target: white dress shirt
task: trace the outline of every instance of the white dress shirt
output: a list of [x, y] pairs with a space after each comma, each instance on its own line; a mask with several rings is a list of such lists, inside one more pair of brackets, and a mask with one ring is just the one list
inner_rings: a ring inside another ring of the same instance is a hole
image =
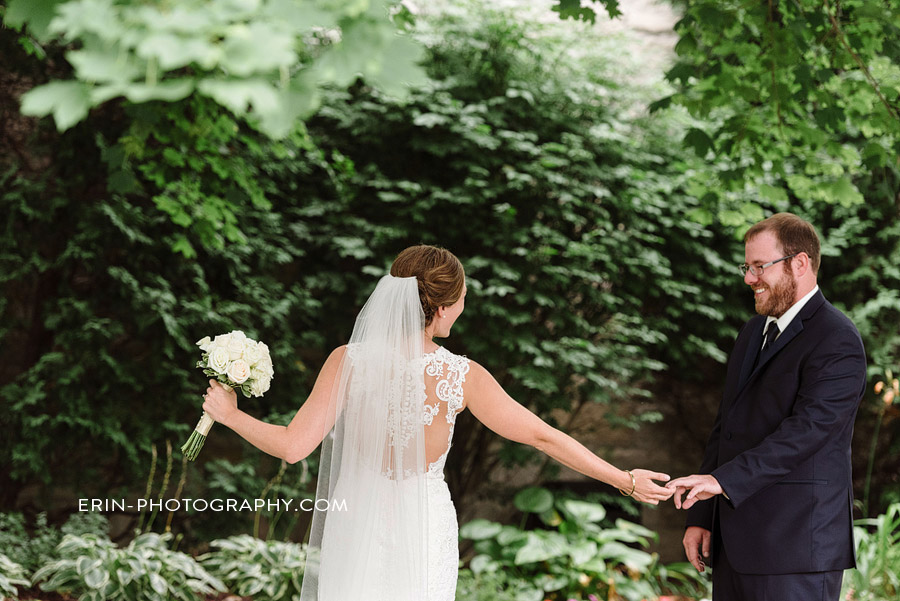
[[799, 313], [805, 305], [819, 289], [817, 284], [812, 290], [788, 309], [781, 317], [777, 318], [772, 316], [768, 316], [766, 321], [763, 326], [763, 345], [765, 340], [765, 333], [771, 322], [776, 321], [778, 328], [778, 337], [784, 332], [791, 322]]

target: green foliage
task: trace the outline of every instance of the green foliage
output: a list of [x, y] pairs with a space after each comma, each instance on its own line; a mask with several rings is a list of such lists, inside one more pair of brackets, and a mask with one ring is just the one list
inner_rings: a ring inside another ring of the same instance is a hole
[[644, 551], [654, 533], [634, 523], [619, 518], [611, 528], [601, 526], [607, 510], [601, 505], [575, 499], [557, 499], [546, 489], [532, 488], [521, 491], [516, 497], [516, 507], [524, 512], [537, 514], [547, 529], [526, 530], [481, 519], [474, 520], [460, 528], [461, 537], [473, 540], [476, 554], [468, 564], [473, 576], [466, 575], [465, 587], [482, 575], [505, 575], [484, 578], [486, 585], [514, 592], [516, 599], [586, 599], [592, 595], [607, 598], [617, 594], [630, 601], [656, 597], [664, 592], [680, 592], [691, 594], [707, 589], [708, 583], [686, 564], [660, 565], [657, 555]]
[[892, 504], [886, 512], [876, 518], [857, 520], [854, 529], [856, 544], [857, 567], [845, 572], [841, 598], [850, 601], [885, 601], [896, 598], [900, 592], [900, 504]]
[[[327, 89], [307, 132], [272, 141], [202, 94], [172, 103], [153, 102], [93, 115], [61, 137], [43, 130], [18, 155], [38, 158], [47, 168], [27, 170], [22, 160], [3, 157], [0, 206], [6, 219], [0, 245], [1, 308], [7, 377], [0, 386], [0, 435], [5, 441], [0, 458], [11, 470], [0, 475], [0, 492], [8, 501], [25, 485], [50, 481], [80, 492], [101, 481], [108, 490], [144, 480], [150, 445], [183, 438], [195, 421], [204, 379], [195, 367], [197, 338], [237, 328], [270, 344], [278, 376], [265, 399], [241, 402], [252, 413], [291, 415], [301, 403], [329, 349], [345, 342], [359, 306], [399, 249], [423, 241], [455, 250], [466, 266], [470, 289], [468, 308], [447, 344], [487, 366], [513, 396], [545, 418], [595, 403], [605, 408], [608, 422], [634, 427], [658, 414], [620, 415], [620, 401], [646, 397], [654, 375], [668, 369], [667, 378], [701, 379], [720, 361], [747, 309], [740, 296], [740, 247], [732, 237], [747, 215], [740, 211], [726, 224], [709, 209], [710, 168], [723, 172], [729, 162], [705, 163], [671, 142], [705, 126], [673, 110], [635, 118], [631, 109], [649, 94], [617, 83], [621, 62], [612, 45], [573, 51], [574, 34], [561, 24], [519, 24], [506, 13], [463, 2], [448, 13], [418, 23], [433, 86], [413, 91], [403, 103], [360, 81], [349, 90]], [[863, 333], [869, 354], [884, 365], [899, 354], [897, 327], [900, 285], [895, 171], [886, 167], [854, 180], [866, 190], [882, 190], [863, 206], [793, 200], [771, 183], [765, 210], [795, 209], [819, 225], [826, 243], [822, 282], [830, 299], [847, 308]], [[448, 475], [458, 499], [500, 463], [529, 460], [521, 449], [488, 450], [493, 434], [462, 419]], [[238, 444], [234, 434], [215, 428], [212, 439], [225, 447]]]
[[51, 559], [56, 558], [56, 547], [66, 534], [80, 535], [85, 534], [105, 535], [108, 529], [108, 522], [102, 514], [88, 512], [71, 514], [61, 528], [49, 524], [45, 513], [39, 513], [29, 529], [22, 513], [0, 513], [0, 548], [6, 556], [29, 574]]
[[594, 24], [596, 17], [596, 12], [592, 5], [597, 4], [602, 4], [605, 8], [610, 17], [616, 18], [622, 14], [619, 8], [619, 0], [587, 0], [587, 5], [583, 5], [583, 0], [556, 0], [552, 10], [560, 15], [561, 18], [587, 21]]
[[754, 219], [741, 205], [750, 196], [751, 203], [796, 198], [847, 207], [868, 201], [876, 191], [866, 185], [870, 172], [897, 171], [896, 159], [900, 146], [900, 5], [856, 0], [834, 2], [827, 0], [757, 3], [691, 0], [684, 2], [684, 17], [675, 28], [681, 37], [676, 47], [678, 60], [666, 77], [677, 86], [676, 94], [657, 103], [657, 107], [677, 103], [707, 123], [689, 131], [684, 141], [703, 157], [711, 153], [726, 160], [716, 176], [703, 186], [723, 221], [731, 219], [732, 211], [744, 212], [744, 223]]
[[39, 567], [47, 558], [52, 557], [53, 552], [60, 539], [59, 532], [48, 526], [46, 514], [42, 513], [37, 515], [33, 528], [33, 534], [29, 537], [24, 517], [21, 513], [0, 513], [0, 547], [9, 559], [30, 573]]
[[[238, 129], [253, 129], [277, 140], [294, 135], [319, 105], [323, 86], [347, 86], [360, 76], [389, 93], [403, 97], [409, 85], [422, 83], [421, 46], [397, 30], [407, 28], [412, 16], [402, 4], [383, 0], [363, 0], [351, 4], [326, 0], [295, 2], [291, 0], [192, 0], [172, 3], [148, 3], [137, 0], [11, 0], [4, 23], [25, 30], [46, 45], [42, 51], [71, 66], [73, 78], [54, 64], [42, 77], [51, 80], [21, 95], [22, 115], [53, 117], [60, 132], [86, 120], [91, 109], [102, 106], [121, 125], [120, 111], [142, 107], [126, 115], [125, 153], [117, 148], [108, 157], [111, 192], [127, 192], [144, 183], [158, 208], [185, 232], [172, 238], [172, 249], [194, 258], [196, 243], [221, 249], [223, 241], [237, 242], [245, 236], [240, 218], [250, 204], [256, 211], [270, 208], [254, 168], [247, 163], [229, 159], [234, 147], [245, 142]], [[162, 166], [173, 163], [184, 171], [169, 178], [161, 169], [143, 173], [141, 183], [129, 173], [128, 162], [143, 151], [163, 153]], [[21, 37], [23, 45], [33, 44], [33, 37]], [[170, 127], [158, 128], [162, 121], [173, 121]]]
[[65, 54], [76, 78], [55, 80], [33, 89], [22, 97], [22, 114], [40, 116], [53, 114], [58, 130], [64, 131], [85, 118], [91, 108], [119, 98], [138, 104], [153, 101], [176, 102], [196, 94], [210, 99], [274, 137], [284, 137], [317, 107], [322, 85], [347, 85], [360, 74], [397, 93], [418, 74], [415, 63], [421, 51], [406, 37], [399, 36], [388, 17], [393, 5], [379, 1], [348, 3], [325, 1], [297, 3], [285, 0], [181, 1], [174, 5], [124, 0], [80, 0], [54, 1], [10, 0], [6, 23], [17, 27], [28, 26], [28, 31], [46, 43], [57, 40], [71, 47]]
[[477, 601], [517, 601], [542, 600], [542, 596], [526, 583], [520, 581], [504, 572], [484, 572], [476, 573], [466, 567], [459, 570], [457, 583], [456, 598]]
[[229, 590], [243, 597], [248, 596], [269, 601], [299, 599], [306, 558], [305, 547], [298, 544], [274, 541], [263, 541], [248, 535], [243, 535], [213, 541], [210, 545], [217, 550], [197, 558], [205, 569], [221, 578]]
[[223, 583], [205, 570], [190, 556], [168, 549], [172, 536], [168, 534], [145, 533], [134, 539], [127, 547], [120, 549], [106, 538], [95, 535], [66, 535], [56, 550], [61, 559], [46, 564], [34, 574], [32, 580], [40, 583], [41, 589], [78, 595], [81, 600], [96, 601], [113, 598], [125, 601], [161, 601], [171, 599], [193, 601], [197, 595], [225, 591]]
[[10, 559], [6, 554], [0, 552], [0, 598], [5, 599], [8, 597], [12, 599], [17, 598], [17, 586], [29, 587], [31, 583], [26, 575], [25, 569], [19, 564]]
[[[713, 178], [706, 173], [695, 180], [695, 191], [706, 200], [708, 215], [716, 215], [726, 226], [745, 227], [760, 217], [760, 205], [794, 198], [844, 206], [858, 205], [881, 192], [867, 185], [870, 172], [897, 171], [896, 157], [900, 151], [900, 5], [859, 0], [802, 0], [794, 2], [755, 2], [707, 0], [681, 0], [675, 4], [684, 14], [676, 26], [678, 60], [666, 76], [676, 87], [675, 93], [655, 101], [654, 110], [678, 104], [700, 120], [684, 134], [683, 143], [702, 157], [718, 157]], [[594, 22], [596, 14], [589, 1], [559, 0], [556, 9], [562, 16]], [[613, 17], [615, 8], [605, 3]]]
[[[329, 349], [345, 342], [358, 307], [399, 249], [417, 242], [440, 244], [457, 252], [466, 264], [472, 299], [450, 347], [486, 364], [515, 397], [547, 418], [553, 410], [600, 403], [611, 421], [636, 426], [639, 421], [616, 410], [619, 400], [647, 395], [645, 385], [655, 371], [723, 360], [719, 345], [730, 338], [737, 309], [726, 301], [740, 283], [729, 261], [735, 246], [730, 236], [683, 218], [699, 206], [686, 187], [688, 172], [704, 167], [668, 143], [684, 127], [675, 117], [627, 118], [638, 93], [613, 83], [607, 49], [569, 54], [572, 38], [558, 26], [516, 25], [507, 14], [466, 5], [467, 16], [436, 17], [421, 27], [435, 84], [400, 102], [366, 85], [326, 92], [323, 108], [308, 124], [308, 134], [273, 142], [204, 97], [135, 106], [69, 132], [27, 150], [47, 161], [47, 170], [4, 178], [0, 206], [7, 218], [0, 246], [0, 286], [11, 293], [3, 311], [3, 329], [25, 349], [11, 364], [13, 377], [0, 388], [0, 428], [6, 441], [0, 459], [12, 467], [8, 491], [41, 479], [82, 491], [92, 480], [116, 488], [145, 478], [149, 448], [167, 438], [182, 441], [195, 419], [204, 380], [195, 367], [197, 338], [237, 328], [269, 344], [278, 375], [266, 399], [241, 402], [255, 414], [296, 411]], [[481, 466], [470, 474], [481, 481], [494, 462], [485, 460], [487, 431], [468, 432], [461, 425], [458, 451]], [[233, 446], [233, 434], [216, 428], [212, 438]], [[239, 207], [240, 220], [230, 222], [224, 206]]]
[[[4, 446], [0, 454], [15, 481], [38, 478], [63, 486], [77, 482], [104, 482], [104, 491], [144, 477], [150, 445], [168, 436], [181, 441], [196, 418], [205, 379], [193, 366], [199, 356], [193, 341], [213, 332], [230, 330], [239, 322], [257, 337], [272, 342], [272, 357], [278, 366], [283, 411], [298, 405], [291, 392], [308, 368], [296, 362], [294, 348], [320, 347], [321, 337], [305, 324], [317, 303], [303, 281], [279, 281], [278, 266], [291, 256], [270, 236], [257, 236], [237, 253], [219, 253], [203, 262], [172, 261], [169, 243], [175, 231], [146, 201], [141, 207], [118, 198], [86, 199], [82, 205], [66, 204], [65, 194], [80, 194], [80, 180], [57, 171], [34, 183], [22, 178], [8, 183], [1, 201], [7, 213], [0, 253], [3, 264], [2, 286], [18, 290], [5, 309], [4, 328], [15, 340], [35, 333], [16, 360], [16, 377], [0, 388], [6, 410], [0, 421], [4, 439], [17, 442]], [[296, 336], [283, 332], [284, 318], [297, 312]], [[56, 191], [45, 182], [57, 176], [65, 191]], [[278, 393], [266, 396], [265, 405], [278, 407]], [[16, 307], [34, 306], [36, 313], [19, 313]], [[262, 214], [263, 228], [275, 220]], [[104, 470], [108, 476], [89, 478]], [[79, 165], [89, 167], [83, 156]]]
[[172, 249], [189, 258], [198, 256], [194, 245], [220, 250], [227, 244], [246, 242], [246, 225], [237, 216], [272, 210], [260, 164], [273, 153], [288, 154], [300, 138], [286, 146], [276, 142], [261, 148], [259, 136], [241, 126], [240, 122], [208, 99], [193, 98], [181, 103], [143, 105], [128, 109], [130, 127], [110, 149], [101, 142], [110, 176], [111, 191], [130, 196], [149, 194], [158, 210], [169, 216], [178, 233], [170, 240]]
[[[302, 538], [303, 533], [294, 531], [302, 514], [284, 508], [289, 499], [295, 509], [303, 499], [314, 498], [315, 457], [290, 465], [285, 462], [276, 462], [267, 457], [261, 457], [247, 448], [246, 459], [235, 462], [220, 459], [207, 462], [204, 467], [205, 496], [211, 498], [260, 499], [270, 501], [279, 500], [277, 512], [267, 505], [255, 513], [252, 524], [254, 535], [270, 540], [276, 539]], [[246, 532], [250, 525], [245, 520], [236, 520], [233, 516], [214, 513], [196, 516], [192, 529], [198, 538], [220, 536], [224, 533]], [[269, 422], [280, 422], [269, 418]]]
[[[900, 330], [896, 327], [900, 316], [900, 221], [900, 174], [895, 169], [875, 170], [860, 181], [863, 188], [872, 191], [865, 204], [853, 207], [832, 206], [809, 199], [798, 203], [792, 208], [816, 225], [822, 238], [823, 252], [819, 281], [826, 296], [850, 317], [861, 333], [868, 357], [870, 381], [872, 385], [884, 377], [884, 368], [897, 370], [900, 353]], [[888, 418], [880, 429], [885, 405], [878, 395], [867, 394], [861, 407], [858, 427], [866, 437], [857, 450], [879, 447], [875, 454], [870, 489], [868, 483], [858, 496], [866, 502], [865, 517], [886, 509], [891, 494], [896, 495], [900, 490], [894, 476], [900, 468], [900, 421]], [[783, 210], [785, 205], [774, 205], [773, 210]]]

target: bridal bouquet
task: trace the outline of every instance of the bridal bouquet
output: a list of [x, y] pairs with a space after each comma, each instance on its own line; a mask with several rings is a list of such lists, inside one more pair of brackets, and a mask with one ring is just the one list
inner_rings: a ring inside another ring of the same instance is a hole
[[[238, 389], [247, 397], [261, 397], [269, 389], [274, 372], [268, 347], [263, 343], [247, 338], [243, 332], [235, 330], [227, 334], [219, 335], [212, 340], [208, 335], [196, 343], [203, 353], [197, 365], [206, 375], [214, 378], [229, 389]], [[197, 456], [205, 441], [214, 420], [204, 412], [195, 429], [181, 449], [187, 459], [193, 461]]]

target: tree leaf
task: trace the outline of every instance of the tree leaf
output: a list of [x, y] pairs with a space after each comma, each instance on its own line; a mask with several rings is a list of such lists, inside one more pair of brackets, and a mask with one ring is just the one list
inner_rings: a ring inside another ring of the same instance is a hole
[[87, 116], [91, 106], [88, 88], [85, 84], [77, 81], [54, 81], [40, 86], [25, 93], [22, 97], [22, 113], [31, 116], [45, 116], [52, 113], [58, 130], [63, 132], [82, 120]]
[[828, 191], [831, 198], [834, 202], [839, 203], [844, 206], [851, 206], [864, 203], [865, 199], [856, 187], [848, 177], [843, 177], [829, 185]]
[[288, 67], [296, 63], [298, 58], [294, 49], [294, 39], [288, 32], [269, 23], [255, 21], [245, 26], [235, 26], [230, 28], [224, 42], [221, 60], [222, 67], [229, 73], [239, 77], [247, 77], [276, 70], [280, 67]]
[[152, 85], [141, 83], [133, 83], [126, 86], [123, 90], [123, 95], [129, 100], [136, 103], [141, 103], [153, 100], [161, 100], [169, 102], [173, 102], [184, 99], [191, 94], [195, 87], [195, 82], [190, 79], [175, 79], [165, 81]]
[[55, 14], [57, 6], [67, 0], [9, 0], [4, 17], [4, 24], [9, 27], [17, 29], [25, 25], [30, 33], [39, 40], [45, 41], [50, 37], [49, 25]]
[[80, 50], [71, 51], [66, 54], [67, 60], [75, 67], [76, 73], [80, 79], [95, 82], [125, 82], [133, 80], [142, 74], [143, 66], [131, 62], [128, 55], [117, 56], [110, 52], [86, 47]]
[[220, 46], [210, 43], [202, 38], [163, 31], [152, 33], [146, 37], [137, 45], [136, 50], [137, 55], [147, 60], [156, 59], [161, 69], [172, 70], [187, 66], [196, 62], [201, 69], [210, 70], [222, 59], [224, 50]]
[[703, 131], [697, 128], [690, 128], [683, 140], [684, 144], [692, 148], [699, 157], [706, 157], [708, 153], [714, 149], [714, 145], [712, 139]]

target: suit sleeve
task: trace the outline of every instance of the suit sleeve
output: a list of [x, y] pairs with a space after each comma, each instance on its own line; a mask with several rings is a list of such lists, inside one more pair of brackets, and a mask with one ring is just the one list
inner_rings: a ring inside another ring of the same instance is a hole
[[[702, 474], [711, 474], [718, 464], [718, 455], [719, 439], [721, 428], [721, 404], [705, 449], [703, 461], [697, 473]], [[686, 527], [698, 526], [712, 531], [714, 509], [714, 499], [697, 502], [687, 512]]]
[[[719, 440], [721, 429], [723, 402], [720, 403], [714, 424], [707, 442], [702, 463], [697, 474], [711, 474], [719, 463], [718, 458]], [[698, 502], [687, 511], [686, 527], [696, 526], [712, 530], [714, 510], [714, 499]], [[730, 356], [729, 371], [735, 370], [740, 371], [743, 358], [737, 356], [734, 349]], [[752, 322], [747, 322], [743, 325], [736, 338], [738, 342]], [[738, 347], [737, 341], [734, 347]]]
[[823, 447], [829, 439], [852, 422], [865, 386], [866, 371], [864, 351], [857, 332], [851, 326], [834, 332], [816, 348], [801, 368], [799, 389], [792, 412], [776, 429], [756, 446], [740, 454], [711, 472], [728, 495], [731, 504], [736, 507], [761, 490], [781, 480]]

